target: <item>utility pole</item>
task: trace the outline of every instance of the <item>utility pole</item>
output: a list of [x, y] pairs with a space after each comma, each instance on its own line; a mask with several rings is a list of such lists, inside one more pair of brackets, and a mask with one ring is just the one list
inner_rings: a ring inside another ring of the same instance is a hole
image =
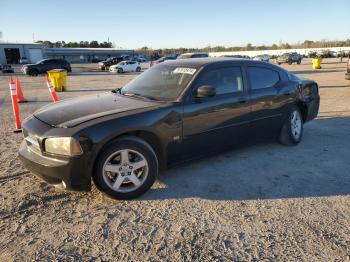
[[32, 34], [32, 40], [34, 44], [35, 42], [34, 31]]

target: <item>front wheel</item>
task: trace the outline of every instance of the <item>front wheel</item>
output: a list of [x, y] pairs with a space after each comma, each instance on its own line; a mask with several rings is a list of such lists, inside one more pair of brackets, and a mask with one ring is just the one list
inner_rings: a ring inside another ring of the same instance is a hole
[[158, 162], [156, 154], [150, 145], [140, 138], [127, 136], [117, 140], [109, 145], [101, 154], [98, 158], [96, 165], [94, 176], [94, 182], [99, 189], [110, 196], [116, 199], [130, 199], [138, 197], [147, 191], [153, 184], [158, 174]]
[[118, 68], [117, 72], [119, 73], [123, 73], [123, 69], [122, 68]]
[[302, 140], [303, 130], [303, 120], [300, 111], [298, 107], [294, 106], [289, 113], [287, 118], [284, 123], [283, 127], [282, 127], [279, 139], [280, 142], [285, 145], [296, 145]]
[[136, 69], [136, 72], [140, 72], [141, 70], [140, 66], [139, 68], [138, 66]]

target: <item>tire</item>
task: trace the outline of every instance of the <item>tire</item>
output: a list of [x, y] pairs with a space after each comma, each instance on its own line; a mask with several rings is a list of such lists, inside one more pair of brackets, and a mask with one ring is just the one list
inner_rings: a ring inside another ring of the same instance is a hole
[[299, 60], [298, 59], [297, 64], [301, 64], [301, 60]]
[[278, 61], [278, 65], [281, 65], [280, 61], [279, 63]]
[[139, 68], [138, 66], [136, 69], [136, 72], [140, 72], [141, 70], [140, 66]]
[[122, 68], [118, 68], [117, 72], [119, 73], [123, 73], [123, 69]]
[[[116, 140], [108, 145], [100, 154], [97, 160], [93, 177], [94, 182], [98, 189], [114, 199], [133, 199], [145, 193], [154, 183], [158, 174], [158, 160], [156, 154], [150, 145], [140, 138], [131, 136], [126, 136]], [[141, 166], [144, 162], [144, 166], [133, 169], [136, 165]]]
[[289, 65], [292, 65], [292, 61], [290, 59], [288, 62]]
[[38, 70], [34, 69], [31, 70], [27, 73], [31, 76], [38, 76], [39, 74]]
[[286, 145], [296, 145], [302, 140], [303, 132], [303, 121], [302, 116], [298, 107], [294, 106], [293, 106], [288, 115], [288, 116], [285, 121], [281, 130], [279, 138], [280, 143]]

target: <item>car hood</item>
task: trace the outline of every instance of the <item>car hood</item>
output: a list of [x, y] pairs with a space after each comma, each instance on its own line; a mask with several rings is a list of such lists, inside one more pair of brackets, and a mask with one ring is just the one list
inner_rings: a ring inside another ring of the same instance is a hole
[[145, 100], [123, 96], [121, 96], [111, 92], [84, 96], [82, 97], [64, 100], [60, 102], [46, 106], [35, 112], [34, 116], [38, 119], [54, 127], [70, 128], [91, 120], [109, 115], [140, 109], [144, 109], [159, 106], [159, 102]]

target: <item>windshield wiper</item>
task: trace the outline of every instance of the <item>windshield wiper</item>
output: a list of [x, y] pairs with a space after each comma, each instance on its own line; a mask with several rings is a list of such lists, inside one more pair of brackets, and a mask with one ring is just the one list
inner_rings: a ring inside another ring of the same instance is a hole
[[156, 98], [143, 95], [142, 95], [138, 93], [125, 93], [122, 95], [134, 97], [139, 97], [139, 98], [151, 100], [158, 101], [158, 99], [156, 99]]
[[121, 94], [121, 89], [123, 88], [117, 88], [110, 91], [113, 93], [117, 93]]

